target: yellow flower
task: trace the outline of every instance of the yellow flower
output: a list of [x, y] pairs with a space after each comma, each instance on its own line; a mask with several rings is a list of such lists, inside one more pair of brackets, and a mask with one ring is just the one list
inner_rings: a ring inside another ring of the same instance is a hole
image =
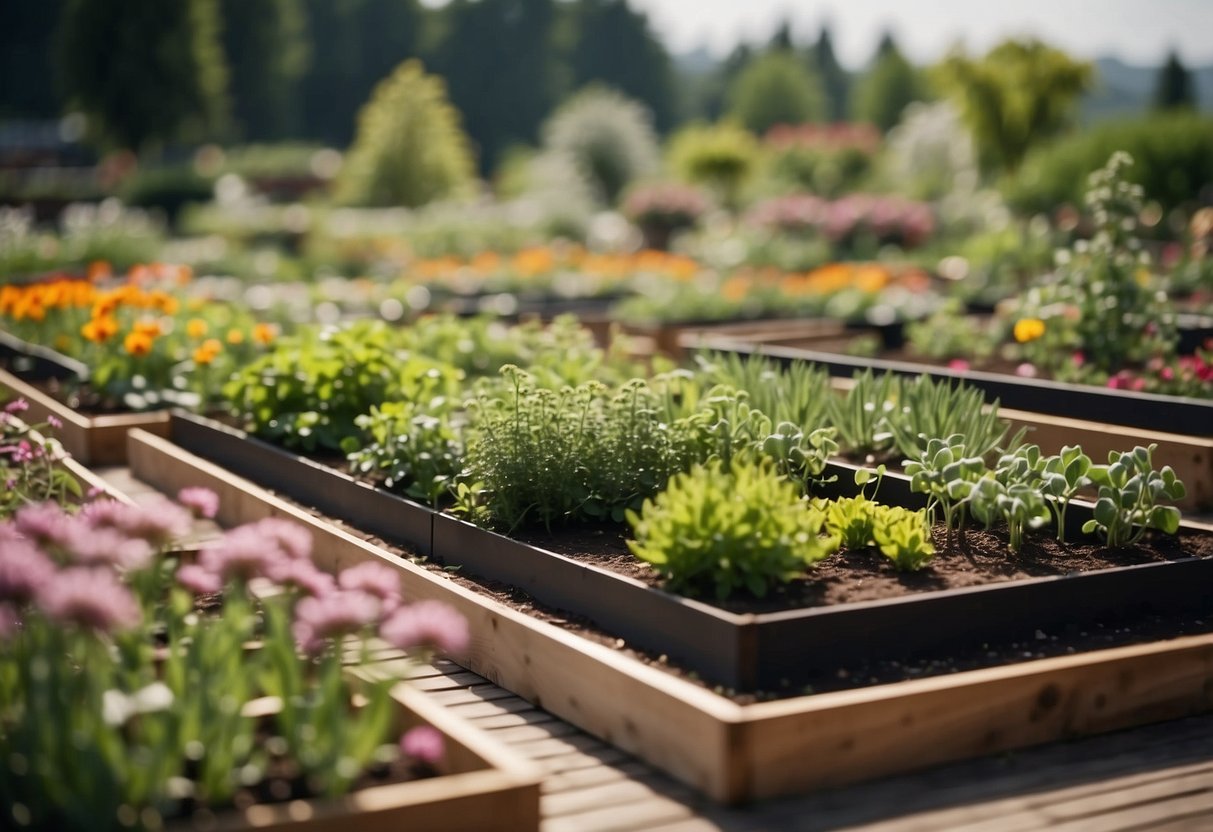
[[1042, 320], [1035, 318], [1025, 318], [1019, 320], [1015, 323], [1013, 332], [1015, 340], [1020, 343], [1026, 343], [1040, 338], [1045, 332], [1046, 327]]
[[124, 349], [130, 355], [138, 357], [146, 356], [151, 351], [153, 343], [153, 337], [145, 332], [135, 330], [127, 334], [124, 340]]
[[134, 324], [133, 331], [154, 338], [162, 334], [162, 328], [158, 321], [151, 319], [141, 319]]
[[192, 339], [201, 339], [208, 333], [208, 326], [206, 321], [199, 318], [193, 318], [188, 321], [186, 329], [188, 336]]
[[226, 340], [229, 345], [238, 345], [243, 343], [245, 337], [243, 332], [241, 330], [233, 328], [228, 331], [226, 335]]

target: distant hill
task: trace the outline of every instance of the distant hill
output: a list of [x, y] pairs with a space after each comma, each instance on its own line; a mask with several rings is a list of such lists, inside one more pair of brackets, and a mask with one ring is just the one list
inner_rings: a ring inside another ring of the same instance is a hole
[[[1116, 58], [1109, 57], [1095, 60], [1097, 71], [1096, 88], [1084, 98], [1081, 108], [1082, 121], [1096, 121], [1110, 118], [1127, 117], [1143, 113], [1150, 106], [1159, 68], [1129, 65]], [[1213, 111], [1213, 65], [1201, 67], [1190, 67], [1200, 110], [1208, 112]]]

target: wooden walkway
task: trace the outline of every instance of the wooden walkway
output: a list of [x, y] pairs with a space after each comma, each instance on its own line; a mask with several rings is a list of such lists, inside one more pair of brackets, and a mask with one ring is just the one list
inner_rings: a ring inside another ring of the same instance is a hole
[[[657, 832], [869, 830], [873, 832], [932, 832], [939, 830], [994, 832], [1046, 829], [1101, 832], [1117, 830], [1213, 830], [1213, 714], [963, 763], [800, 798], [771, 801], [739, 809], [723, 809], [640, 761], [446, 660], [418, 668], [413, 682], [437, 701], [541, 766], [546, 773], [541, 806], [543, 832]], [[131, 478], [125, 468], [100, 471], [113, 486], [137, 500], [151, 489]]]

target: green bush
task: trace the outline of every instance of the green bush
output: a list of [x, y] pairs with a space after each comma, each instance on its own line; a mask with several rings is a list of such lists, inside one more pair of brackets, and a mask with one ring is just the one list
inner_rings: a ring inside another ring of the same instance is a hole
[[727, 92], [728, 114], [759, 135], [779, 124], [792, 125], [820, 121], [826, 117], [826, 97], [820, 78], [806, 63], [790, 52], [776, 51], [767, 54], [749, 63], [732, 83]]
[[737, 125], [727, 121], [715, 125], [695, 124], [684, 128], [671, 138], [668, 148], [668, 163], [677, 176], [683, 180], [713, 189], [728, 204], [735, 207], [742, 188], [758, 168], [760, 157], [760, 150], [755, 135]]
[[135, 207], [161, 210], [170, 226], [175, 224], [183, 209], [189, 204], [210, 202], [213, 197], [215, 179], [196, 173], [191, 166], [167, 167], [143, 169], [124, 182], [119, 195], [126, 204]]
[[795, 484], [776, 474], [770, 466], [739, 461], [727, 466], [715, 461], [674, 476], [665, 491], [645, 502], [639, 514], [629, 510], [628, 517], [635, 539], [628, 542], [632, 552], [666, 577], [672, 590], [698, 592], [710, 587], [721, 600], [741, 589], [762, 597], [772, 585], [793, 580], [809, 566], [832, 554], [836, 541], [820, 538], [824, 515], [808, 508]]
[[1165, 211], [1194, 202], [1203, 188], [1213, 184], [1213, 119], [1196, 114], [1179, 112], [1166, 114], [1155, 113], [1146, 118], [1111, 122], [1068, 136], [1029, 154], [1017, 174], [1006, 182], [1004, 189], [1007, 200], [1015, 208], [1024, 212], [1050, 212], [1061, 202], [1081, 206], [1090, 174], [1102, 168], [1114, 151], [1127, 151], [1135, 163], [1127, 172], [1128, 180], [1141, 186], [1145, 200], [1159, 202]]
[[426, 74], [418, 60], [409, 60], [400, 65], [391, 75], [377, 86], [370, 101], [360, 112], [357, 135], [338, 180], [337, 199], [348, 204], [379, 206], [396, 205], [415, 207], [455, 193], [469, 185], [473, 178], [474, 167], [468, 140], [460, 126], [459, 114], [447, 100], [445, 85], [440, 78]]
[[608, 205], [614, 205], [622, 192], [630, 183], [656, 172], [660, 153], [650, 114], [643, 105], [609, 89], [592, 87], [580, 92], [565, 103], [550, 117], [543, 127], [545, 152], [567, 157], [594, 189], [598, 198]]

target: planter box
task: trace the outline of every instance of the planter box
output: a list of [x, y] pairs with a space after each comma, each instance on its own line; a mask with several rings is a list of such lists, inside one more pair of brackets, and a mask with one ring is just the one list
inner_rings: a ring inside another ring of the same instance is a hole
[[936, 379], [959, 381], [982, 390], [991, 398], [997, 397], [1002, 405], [1014, 409], [1045, 413], [1072, 419], [1082, 419], [1155, 431], [1201, 437], [1213, 437], [1213, 400], [1133, 392], [977, 371], [954, 371], [936, 366], [899, 361], [859, 358], [828, 352], [781, 345], [749, 343], [741, 339], [688, 336], [681, 341], [685, 349], [702, 349], [746, 355], [761, 354], [785, 363], [797, 361], [812, 362], [823, 367], [833, 376], [850, 377], [854, 372], [869, 369], [879, 372], [888, 371], [907, 376], [928, 375]]
[[92, 416], [81, 414], [7, 371], [0, 369], [0, 386], [10, 391], [14, 397], [24, 398], [30, 404], [24, 418], [30, 422], [41, 422], [53, 415], [63, 423], [55, 434], [63, 446], [81, 465], [94, 467], [125, 464], [126, 460], [126, 433], [135, 428], [141, 428], [162, 436], [167, 436], [169, 417], [167, 411]]
[[87, 376], [87, 367], [83, 363], [49, 348], [27, 342], [8, 333], [0, 330], [0, 366], [10, 369], [23, 377], [37, 380], [79, 378]]
[[[351, 793], [339, 799], [256, 805], [244, 811], [221, 814], [205, 828], [222, 832], [257, 829], [281, 832], [344, 832], [349, 829], [389, 832], [402, 829], [421, 829], [442, 832], [478, 832], [487, 828], [518, 832], [533, 832], [539, 828], [539, 773], [537, 769], [406, 684], [394, 689], [402, 729], [425, 723], [442, 733], [446, 742], [446, 756], [440, 776], [424, 780], [372, 787]], [[169, 825], [168, 832], [186, 832], [197, 828], [189, 820]]]
[[1213, 710], [1213, 635], [1195, 636], [861, 689], [744, 706], [622, 654], [517, 611], [376, 547], [157, 437], [137, 430], [130, 435], [131, 470], [140, 478], [168, 492], [187, 485], [204, 485], [219, 492], [229, 523], [282, 515], [307, 525], [317, 538], [318, 564], [332, 570], [369, 559], [396, 566], [408, 597], [440, 599], [467, 616], [473, 637], [465, 665], [550, 712], [642, 758], [719, 801], [733, 803], [823, 789], [952, 761]]
[[[802, 685], [821, 667], [841, 666], [858, 655], [873, 660], [903, 660], [968, 652], [988, 642], [1031, 641], [1036, 631], [1083, 626], [1104, 618], [1149, 613], [1196, 613], [1213, 608], [1213, 560], [1190, 559], [995, 583], [873, 601], [754, 614], [738, 614], [658, 589], [604, 568], [507, 537], [357, 483], [344, 475], [196, 417], [174, 415], [170, 436], [177, 445], [264, 487], [269, 487], [395, 544], [418, 548], [417, 540], [430, 545], [419, 553], [471, 575], [518, 587], [546, 606], [580, 615], [634, 647], [662, 655], [711, 682], [740, 690], [769, 690]], [[888, 473], [879, 492], [885, 502], [920, 507], [924, 495], [910, 493], [907, 477]], [[834, 490], [851, 494], [855, 466], [833, 464]], [[1076, 534], [1091, 506], [1076, 501], [1066, 519]], [[429, 537], [416, 531], [427, 519], [432, 524]], [[359, 521], [342, 512], [355, 505]], [[1033, 610], [1030, 622], [1022, 618], [1024, 609]]]

